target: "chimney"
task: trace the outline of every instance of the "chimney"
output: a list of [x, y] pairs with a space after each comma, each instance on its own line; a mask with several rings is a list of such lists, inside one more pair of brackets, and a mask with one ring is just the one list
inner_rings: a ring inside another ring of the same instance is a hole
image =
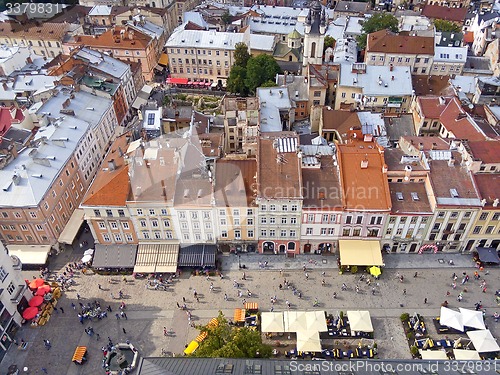
[[13, 181], [15, 185], [19, 185], [20, 181], [20, 176], [16, 173], [15, 173], [12, 178]]
[[120, 157], [123, 157], [124, 155], [123, 151], [122, 151], [121, 147], [118, 147], [118, 152]]
[[455, 162], [455, 160], [452, 156], [448, 161], [448, 166], [450, 167], [454, 166]]
[[424, 147], [423, 143], [419, 143], [419, 149], [421, 152], [424, 148]]
[[365, 157], [365, 159], [361, 161], [361, 169], [367, 169], [368, 167], [368, 161]]
[[393, 69], [393, 64], [390, 64], [390, 70], [392, 73]]
[[409, 165], [405, 165], [404, 171], [405, 173], [404, 179], [405, 181], [409, 181], [412, 170], [412, 167]]
[[7, 91], [8, 87], [6, 82], [2, 82], [4, 83], [2, 85], [4, 90]]
[[8, 146], [8, 150], [13, 157], [16, 158], [18, 157], [18, 153], [17, 149], [13, 143], [12, 143]]
[[437, 147], [437, 143], [432, 143], [432, 148], [430, 149], [435, 150]]
[[32, 64], [33, 62], [32, 58], [30, 57], [32, 56], [28, 56], [26, 60], [27, 64]]
[[382, 167], [382, 173], [385, 174], [388, 172], [388, 168], [387, 164], [384, 164]]
[[497, 197], [493, 202], [493, 207], [498, 207], [499, 201], [500, 201]]
[[279, 90], [279, 93], [280, 99], [283, 95], [283, 91], [281, 90]]
[[392, 77], [391, 75], [391, 79], [393, 82], [395, 77], [393, 75]]
[[485, 206], [486, 202], [487, 202], [486, 199], [482, 199], [481, 202], [481, 206]]
[[70, 104], [70, 100], [69, 98], [65, 100], [62, 105], [63, 109], [66, 109]]
[[109, 171], [114, 171], [116, 169], [116, 165], [114, 159], [111, 159], [108, 161], [108, 165]]

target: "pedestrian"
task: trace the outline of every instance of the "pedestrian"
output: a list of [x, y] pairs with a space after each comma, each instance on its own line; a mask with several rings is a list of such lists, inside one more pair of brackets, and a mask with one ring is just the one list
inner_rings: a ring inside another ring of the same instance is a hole
[[242, 279], [242, 280], [246, 280], [246, 276], [245, 272], [243, 272]]
[[418, 274], [418, 272], [415, 272], [414, 277], [415, 278], [417, 278]]
[[424, 298], [424, 304], [427, 304], [427, 298]]
[[113, 294], [114, 293], [110, 293], [111, 300], [112, 299], [114, 299], [115, 298]]
[[48, 374], [48, 372], [46, 368], [42, 367], [41, 370], [44, 374]]
[[242, 301], [243, 307], [244, 305], [245, 307], [246, 301], [244, 298]]
[[168, 335], [168, 331], [167, 331], [166, 327], [163, 327], [163, 332], [164, 336], [167, 336]]
[[176, 301], [177, 307], [178, 308], [180, 308], [180, 304], [177, 302]]
[[123, 276], [123, 280], [126, 284], [127, 283], [127, 279], [125, 275]]
[[196, 298], [197, 297], [197, 293], [195, 289], [193, 292], [194, 297]]
[[102, 290], [102, 288], [101, 284], [98, 284], [98, 289], [101, 290]]
[[83, 303], [79, 302], [79, 305], [82, 310], [84, 307]]
[[307, 272], [306, 271], [305, 276], [306, 280], [308, 280], [309, 276]]
[[97, 332], [96, 334], [96, 340], [99, 341], [100, 340], [100, 336]]
[[77, 295], [77, 300], [80, 300], [81, 296], [77, 293], [77, 294], [76, 297]]
[[375, 295], [376, 290], [374, 286], [372, 289], [372, 295]]
[[201, 302], [200, 301], [198, 295], [196, 298], [197, 303]]
[[76, 306], [72, 301], [71, 306], [74, 310], [76, 310]]
[[406, 289], [403, 289], [403, 295], [406, 295]]
[[64, 310], [61, 306], [60, 309], [60, 310], [64, 315]]
[[120, 314], [121, 317], [126, 319], [127, 321], [128, 319], [126, 313], [123, 311], [121, 311]]
[[107, 310], [108, 312], [112, 312], [112, 309], [110, 305], [108, 305]]
[[127, 333], [124, 327], [122, 327], [123, 333], [126, 334], [127, 334]]
[[115, 315], [115, 316], [117, 320], [120, 320], [120, 316], [117, 312]]
[[224, 295], [224, 300], [227, 301], [228, 301], [228, 297], [226, 293]]
[[183, 303], [186, 303], [186, 298], [184, 297], [182, 297]]
[[450, 296], [451, 292], [450, 294], [450, 291], [447, 291], [446, 295], [449, 296]]

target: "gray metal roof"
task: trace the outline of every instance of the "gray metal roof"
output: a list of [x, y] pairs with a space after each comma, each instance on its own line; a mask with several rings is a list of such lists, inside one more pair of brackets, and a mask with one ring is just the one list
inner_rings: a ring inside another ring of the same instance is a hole
[[96, 244], [94, 256], [92, 264], [93, 268], [134, 268], [137, 252], [137, 245], [124, 244], [104, 245]]
[[[80, 140], [88, 130], [89, 126], [87, 122], [68, 116], [62, 116], [62, 120], [56, 120], [56, 125], [41, 127], [36, 135], [35, 139], [47, 138], [46, 142], [40, 142], [38, 147], [29, 147], [20, 153], [17, 158], [0, 171], [0, 179], [2, 186], [0, 193], [0, 207], [29, 207], [37, 206], [46, 194], [49, 188], [75, 150]], [[61, 141], [56, 143], [55, 140], [63, 140], [64, 147], [61, 146]]]
[[252, 33], [277, 34], [287, 35], [295, 29], [301, 34], [304, 35], [304, 24], [295, 20], [291, 19], [287, 19], [283, 17], [279, 19], [277, 18], [268, 18], [254, 17], [249, 20], [250, 29]]
[[274, 36], [266, 35], [250, 34], [250, 49], [252, 50], [256, 50], [272, 52], [274, 49]]
[[[139, 31], [149, 36], [149, 37], [159, 39], [165, 32], [165, 30], [161, 27], [149, 21], [144, 21], [144, 23], [142, 23], [136, 22], [134, 25], [134, 21], [128, 21], [128, 23], [127, 23], [129, 27]], [[137, 15], [135, 18], [138, 17]]]
[[98, 69], [103, 72], [117, 78], [120, 78], [130, 70], [130, 66], [127, 64], [117, 59], [111, 57], [100, 52], [84, 47], [74, 55], [78, 58], [89, 61], [90, 64]]
[[184, 30], [179, 26], [172, 34], [164, 46], [169, 47], [192, 48], [220, 49], [227, 50], [234, 50], [237, 43], [241, 42], [245, 42], [243, 33], [234, 33], [210, 31], [190, 30]]
[[[441, 375], [456, 375], [464, 373], [459, 365], [464, 363], [456, 361], [457, 366], [452, 365], [455, 361], [443, 361], [437, 360], [433, 361], [423, 360], [382, 360], [372, 359], [368, 360], [332, 361], [302, 360], [298, 361], [282, 359], [259, 359], [185, 358], [180, 357], [166, 358], [156, 358], [150, 357], [140, 359], [137, 372], [138, 375], [195, 375], [224, 374], [241, 375], [246, 374], [283, 375], [287, 374], [296, 375], [314, 374], [319, 375], [338, 375], [342, 374], [361, 375], [385, 374], [416, 375], [428, 374]], [[474, 369], [473, 373], [479, 375], [491, 373], [496, 363], [481, 361], [481, 365]]]
[[37, 113], [40, 114], [50, 113], [52, 117], [59, 117], [62, 105], [68, 98], [71, 102], [66, 109], [75, 111], [75, 116], [69, 117], [73, 119], [76, 117], [90, 123], [94, 127], [98, 125], [106, 112], [107, 112], [112, 105], [112, 101], [110, 99], [93, 95], [85, 91], [73, 92], [74, 98], [70, 98], [70, 94], [60, 87], [59, 92], [49, 100], [39, 109]]
[[280, 117], [280, 110], [287, 110], [292, 107], [290, 99], [288, 94], [288, 90], [284, 87], [273, 87], [271, 88], [257, 88], [256, 96], [259, 98], [260, 106], [260, 128], [261, 132], [274, 132], [283, 130]]
[[409, 67], [399, 66], [394, 66], [391, 72], [389, 66], [379, 66], [367, 65], [365, 74], [352, 73], [351, 64], [345, 63], [341, 65], [340, 73], [339, 86], [356, 87], [362, 88], [362, 94], [369, 96], [396, 96], [411, 95], [413, 90], [410, 69]]

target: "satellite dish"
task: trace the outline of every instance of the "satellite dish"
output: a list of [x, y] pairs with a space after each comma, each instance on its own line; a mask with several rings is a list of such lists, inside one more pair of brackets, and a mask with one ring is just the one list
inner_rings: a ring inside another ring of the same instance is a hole
[[474, 107], [474, 106], [472, 103], [468, 105], [468, 108], [472, 110]]

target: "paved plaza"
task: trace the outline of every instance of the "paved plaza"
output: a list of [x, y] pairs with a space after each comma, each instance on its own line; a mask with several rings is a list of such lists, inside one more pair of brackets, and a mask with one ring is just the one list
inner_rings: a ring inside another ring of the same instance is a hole
[[[221, 256], [223, 278], [198, 276], [182, 274], [168, 291], [148, 290], [144, 279], [133, 280], [129, 275], [125, 283], [121, 277], [76, 273], [76, 285], [64, 293], [58, 305], [64, 312], [55, 313], [45, 326], [32, 328], [28, 325], [22, 327], [17, 336], [19, 342], [22, 338], [29, 343], [26, 351], [20, 351], [13, 345], [2, 362], [0, 375], [13, 363], [21, 368], [28, 367], [30, 374], [42, 374], [41, 367], [47, 368], [49, 375], [103, 374], [101, 347], [111, 338], [114, 343], [130, 340], [139, 350], [142, 356], [160, 356], [162, 349], [174, 353], [182, 353], [186, 344], [197, 336], [198, 331], [189, 325], [186, 312], [177, 308], [177, 303], [182, 304], [184, 298], [196, 324], [205, 324], [221, 310], [232, 320], [234, 308], [242, 307], [243, 299], [238, 297], [238, 290], [242, 291], [247, 302], [258, 302], [260, 311], [270, 311], [272, 297], [277, 295], [278, 301], [274, 307], [276, 312], [287, 309], [285, 301], [289, 300], [292, 310], [323, 310], [334, 314], [340, 311], [366, 309], [371, 313], [380, 358], [411, 358], [399, 317], [404, 312], [417, 312], [426, 318], [429, 327], [433, 317], [439, 316], [440, 305], [447, 299], [452, 308], [464, 307], [473, 309], [476, 302], [481, 301], [486, 309], [486, 323], [495, 337], [499, 337], [500, 333], [491, 315], [500, 309], [495, 303], [494, 293], [499, 287], [500, 268], [491, 268], [480, 273], [487, 283], [487, 290], [484, 294], [472, 276], [475, 269], [470, 256], [437, 254], [385, 254], [386, 266], [380, 280], [368, 284], [359, 280], [360, 274], [339, 274], [334, 256], [303, 255], [293, 259], [276, 256], [242, 254]], [[110, 305], [113, 311], [104, 319], [80, 324], [77, 315], [79, 301], [85, 304], [98, 300], [103, 308]], [[75, 250], [67, 250], [51, 260], [51, 272], [62, 272], [68, 262], [78, 261], [82, 254]], [[464, 286], [459, 284], [454, 291], [451, 286], [453, 272], [459, 275], [466, 271], [471, 277], [463, 301], [457, 302], [456, 297]], [[73, 352], [78, 344], [88, 346], [88, 362], [81, 367], [70, 362]], [[115, 315], [122, 300], [111, 298], [118, 296], [120, 289], [124, 294], [127, 318], [116, 319]], [[302, 293], [302, 299], [293, 294], [291, 289], [279, 289], [285, 278]], [[83, 330], [90, 325], [101, 338], [89, 337]], [[173, 336], [164, 337], [163, 327], [175, 331]], [[51, 340], [52, 348], [48, 351], [44, 346], [44, 339]], [[23, 271], [29, 280], [38, 272]], [[314, 298], [319, 299], [320, 307], [313, 308]], [[269, 264], [264, 270], [258, 266], [266, 260]], [[341, 291], [342, 282], [348, 285], [348, 291]], [[397, 279], [397, 274], [404, 275], [403, 284]], [[308, 281], [302, 268], [305, 262], [307, 269]], [[239, 290], [233, 286], [234, 279], [240, 284]], [[195, 289], [200, 301], [196, 302], [193, 295]], [[360, 294], [354, 291], [356, 285], [360, 286]], [[252, 293], [252, 297], [246, 297], [247, 289]], [[77, 311], [73, 310], [71, 303], [77, 304]], [[210, 293], [210, 282], [215, 288]], [[239, 270], [239, 264], [247, 268]], [[243, 271], [247, 279], [242, 281]], [[338, 298], [332, 298], [335, 291]], [[77, 301], [77, 293], [82, 297]]]

